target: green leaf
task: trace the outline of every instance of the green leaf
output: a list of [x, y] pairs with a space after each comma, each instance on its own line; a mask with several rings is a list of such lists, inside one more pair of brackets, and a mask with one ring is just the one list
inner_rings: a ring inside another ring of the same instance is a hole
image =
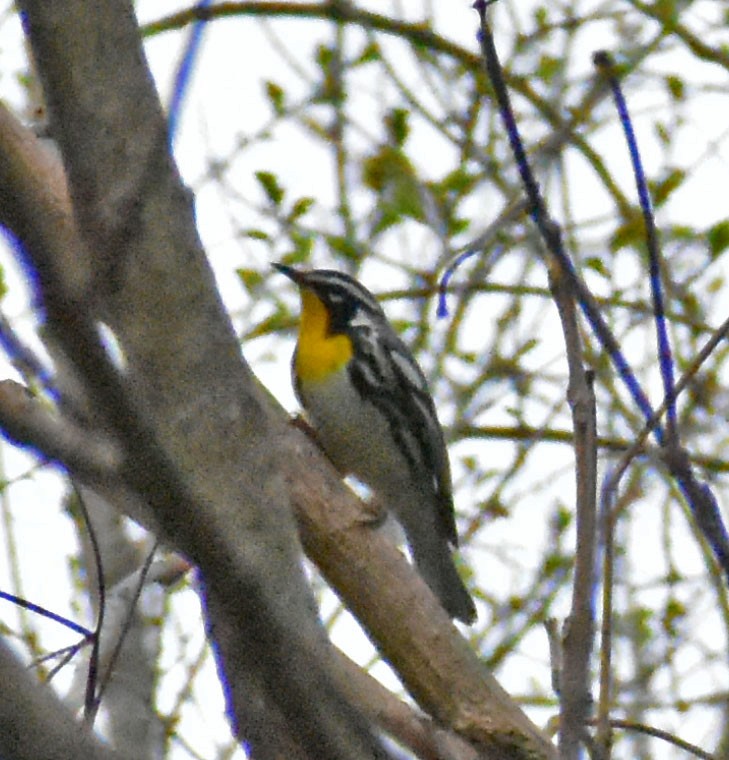
[[265, 171], [260, 171], [255, 173], [256, 178], [269, 199], [275, 206], [279, 207], [285, 195], [285, 191], [280, 185], [277, 178], [273, 173]]
[[257, 270], [245, 268], [239, 268], [235, 270], [238, 277], [245, 288], [249, 291], [255, 290], [264, 280], [262, 273]]
[[460, 463], [462, 467], [470, 473], [479, 472], [480, 462], [478, 458], [473, 455], [468, 455], [460, 457]]
[[560, 507], [556, 515], [555, 527], [560, 534], [564, 533], [568, 527], [573, 523], [573, 514], [571, 510], [561, 506]]
[[304, 196], [306, 197], [299, 198], [294, 204], [288, 216], [288, 221], [293, 222], [304, 216], [315, 202], [315, 198]]
[[385, 121], [389, 136], [394, 144], [400, 149], [406, 141], [410, 131], [409, 122], [410, 113], [407, 109], [395, 108], [386, 116]]
[[287, 252], [279, 257], [281, 263], [289, 265], [296, 265], [307, 264], [309, 260], [309, 256], [304, 250], [304, 246], [299, 246]]
[[545, 559], [544, 563], [543, 576], [548, 577], [552, 576], [561, 569], [570, 564], [570, 559], [559, 553], [550, 553]]
[[715, 294], [721, 291], [726, 287], [726, 283], [725, 278], [720, 276], [710, 279], [705, 286], [705, 292], [709, 294]]
[[657, 121], [654, 126], [654, 128], [657, 137], [664, 146], [670, 144], [672, 138], [672, 134], [670, 129], [665, 123], [661, 121]]
[[266, 81], [265, 86], [267, 96], [272, 108], [276, 115], [281, 116], [285, 113], [286, 104], [285, 101], [285, 92], [281, 86], [271, 81]]
[[354, 66], [362, 65], [367, 63], [379, 61], [381, 57], [380, 48], [376, 42], [370, 42], [353, 61]]
[[270, 236], [264, 231], [260, 229], [254, 228], [250, 228], [242, 231], [242, 236], [252, 239], [266, 241], [270, 241]]
[[449, 235], [454, 236], [463, 233], [468, 230], [471, 224], [470, 220], [464, 217], [456, 217], [454, 216], [448, 220], [448, 225], [447, 227]]
[[676, 168], [671, 170], [666, 177], [658, 182], [649, 184], [654, 205], [658, 207], [665, 203], [670, 195], [683, 183], [686, 177], [686, 170]]
[[685, 87], [685, 83], [683, 79], [675, 75], [670, 75], [666, 77], [666, 84], [670, 95], [674, 101], [679, 102], [684, 101], [686, 96]]
[[309, 233], [303, 233], [295, 231], [291, 233], [291, 238], [294, 245], [293, 251], [289, 252], [287, 256], [294, 260], [299, 261], [308, 260], [313, 250], [314, 240], [313, 234]]
[[551, 83], [559, 72], [563, 69], [564, 63], [562, 58], [545, 55], [540, 56], [538, 65], [536, 70], [536, 74], [540, 79], [546, 83]]
[[662, 624], [664, 630], [670, 637], [674, 638], [679, 635], [679, 630], [678, 625], [685, 617], [687, 613], [685, 605], [676, 599], [670, 599], [667, 604], [663, 615]]
[[487, 501], [482, 503], [479, 508], [479, 511], [483, 514], [493, 518], [505, 518], [510, 515], [510, 511], [507, 505], [497, 496], [493, 496]]
[[635, 638], [637, 643], [645, 644], [653, 639], [652, 622], [655, 612], [651, 609], [643, 606], [641, 607], [636, 607], [630, 610], [627, 615], [628, 620], [633, 633], [631, 639]]
[[357, 261], [362, 257], [363, 251], [351, 238], [345, 236], [335, 235], [328, 235], [325, 239], [327, 244], [332, 252], [337, 256], [341, 256], [348, 260]]
[[291, 325], [291, 317], [288, 311], [282, 308], [278, 308], [274, 313], [249, 329], [244, 336], [244, 340], [251, 340], [255, 338], [277, 332], [283, 329], [288, 329]]
[[729, 220], [724, 220], [712, 226], [707, 233], [707, 238], [712, 259], [716, 258], [724, 252], [729, 246]]
[[424, 218], [422, 189], [418, 180], [416, 171], [404, 152], [391, 146], [383, 146], [376, 154], [363, 161], [363, 181], [366, 186], [378, 193], [378, 209], [379, 219], [375, 230], [379, 232], [399, 222], [404, 217], [411, 218], [422, 222]]
[[322, 69], [327, 70], [331, 64], [334, 57], [334, 53], [331, 47], [321, 44], [317, 46], [315, 54], [316, 61]]
[[533, 12], [534, 22], [538, 29], [544, 31], [549, 24], [549, 18], [548, 9], [544, 6], [538, 6]]
[[445, 175], [439, 182], [433, 185], [434, 192], [436, 188], [442, 193], [451, 193], [460, 196], [469, 192], [474, 186], [478, 182], [482, 180], [482, 178], [470, 172], [463, 166], [459, 166], [454, 170]]
[[610, 274], [605, 265], [605, 262], [599, 257], [589, 257], [584, 262], [583, 266], [587, 269], [590, 269], [609, 280]]
[[525, 602], [524, 598], [516, 595], [510, 595], [507, 600], [507, 603], [510, 609], [515, 612], [522, 610], [525, 606]]
[[659, 20], [669, 28], [673, 28], [678, 23], [679, 17], [679, 3], [675, 0], [656, 0], [652, 7], [652, 11]]
[[616, 229], [611, 237], [609, 245], [612, 253], [616, 252], [625, 247], [630, 246], [636, 246], [645, 243], [645, 226], [641, 215], [634, 212], [632, 216]]

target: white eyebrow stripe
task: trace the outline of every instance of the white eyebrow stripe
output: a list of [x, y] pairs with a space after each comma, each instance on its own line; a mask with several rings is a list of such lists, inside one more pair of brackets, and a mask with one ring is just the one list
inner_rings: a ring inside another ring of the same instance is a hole
[[338, 290], [345, 292], [349, 297], [362, 302], [372, 311], [381, 311], [381, 307], [372, 293], [354, 279], [348, 276], [343, 273], [332, 270], [316, 270], [309, 273], [308, 280], [309, 287], [320, 287], [324, 290], [330, 293], [334, 292]]

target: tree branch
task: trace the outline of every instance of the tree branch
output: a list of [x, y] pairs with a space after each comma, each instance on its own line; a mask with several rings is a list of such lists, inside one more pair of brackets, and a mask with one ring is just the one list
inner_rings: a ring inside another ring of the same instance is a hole
[[77, 426], [70, 421], [53, 414], [36, 399], [32, 397], [26, 387], [11, 380], [0, 381], [0, 426], [11, 439], [22, 446], [30, 446], [40, 452], [42, 456], [62, 463], [86, 482], [100, 484], [109, 484], [119, 477], [122, 461], [120, 448], [108, 439]]
[[71, 758], [83, 758], [87, 760], [122, 760], [123, 756], [102, 745], [93, 735], [82, 730], [50, 689], [33, 682], [28, 670], [19, 663], [4, 642], [0, 640], [0, 683], [4, 684], [5, 696], [0, 701], [0, 756], [14, 760], [67, 760]]
[[[51, 330], [80, 370], [90, 398], [125, 446], [129, 483], [148, 499], [167, 537], [201, 568], [206, 582], [210, 631], [214, 632], [235, 725], [247, 725], [246, 715], [252, 700], [281, 712], [287, 734], [301, 742], [307, 755], [321, 757], [370, 757], [381, 753], [364, 724], [335, 691], [327, 674], [328, 650], [300, 564], [297, 541], [282, 482], [276, 439], [284, 430], [283, 420], [253, 383], [221, 303], [195, 229], [190, 201], [167, 151], [165, 120], [141, 49], [131, 4], [115, 0], [89, 14], [88, 4], [79, 0], [58, 6], [31, 1], [21, 4], [49, 108], [51, 128], [66, 164], [75, 217], [90, 261], [93, 289], [81, 294], [70, 289], [52, 240], [22, 239], [39, 280]], [[120, 378], [95, 342], [93, 322], [102, 318], [115, 332], [127, 362], [126, 377]], [[232, 685], [246, 683], [245, 695]]]

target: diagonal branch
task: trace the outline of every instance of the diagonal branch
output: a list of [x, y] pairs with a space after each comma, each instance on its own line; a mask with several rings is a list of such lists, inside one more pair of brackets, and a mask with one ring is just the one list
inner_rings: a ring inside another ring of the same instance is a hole
[[123, 760], [121, 755], [104, 746], [91, 734], [81, 731], [79, 727], [49, 690], [34, 683], [27, 669], [16, 660], [4, 642], [0, 641], [0, 680], [6, 692], [0, 711], [0, 756], [17, 760], [36, 760], [41, 757], [47, 760], [67, 760], [71, 758], [83, 758], [87, 760]]
[[[75, 293], [69, 286], [51, 238], [37, 246], [32, 238], [21, 237], [38, 280], [50, 330], [77, 367], [91, 401], [123, 445], [129, 484], [148, 500], [168, 538], [201, 567], [206, 583], [210, 630], [216, 634], [218, 660], [238, 726], [250, 727], [245, 738], [269, 752], [271, 736], [252, 732], [270, 710], [281, 715], [280, 735], [299, 745], [303, 757], [370, 757], [382, 753], [364, 724], [337, 693], [327, 673], [328, 652], [301, 569], [297, 542], [280, 472], [277, 446], [270, 446], [284, 424], [250, 380], [195, 230], [190, 201], [167, 151], [165, 120], [141, 49], [131, 4], [116, 0], [89, 14], [86, 1], [58, 5], [28, 1], [21, 6], [49, 107], [51, 127], [66, 164], [74, 213], [89, 261], [92, 289]], [[94, 327], [101, 316], [115, 332], [128, 363], [122, 378], [105, 356]], [[250, 718], [255, 705], [263, 705], [255, 722]]]

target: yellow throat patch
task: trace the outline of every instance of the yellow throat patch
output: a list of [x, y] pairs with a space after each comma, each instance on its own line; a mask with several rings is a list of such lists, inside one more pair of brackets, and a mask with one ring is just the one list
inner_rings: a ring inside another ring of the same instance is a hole
[[296, 374], [300, 382], [315, 382], [324, 380], [347, 364], [353, 356], [352, 341], [344, 334], [330, 335], [330, 318], [327, 308], [318, 296], [311, 290], [302, 287], [301, 292], [302, 309], [295, 363]]

